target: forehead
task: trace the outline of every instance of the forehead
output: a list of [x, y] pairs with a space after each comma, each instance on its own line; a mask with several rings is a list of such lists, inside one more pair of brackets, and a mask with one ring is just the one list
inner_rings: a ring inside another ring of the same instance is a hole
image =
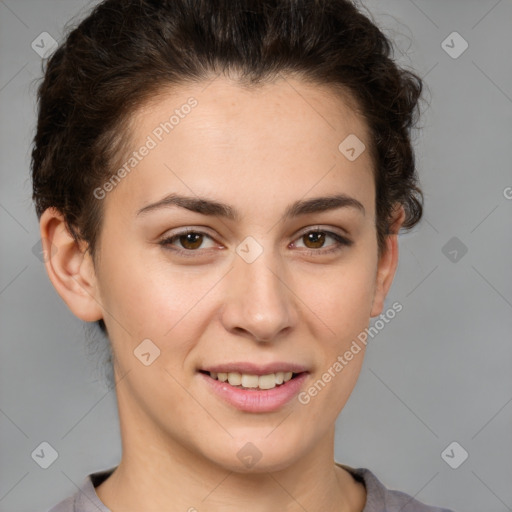
[[257, 198], [257, 193], [279, 195], [286, 201], [287, 192], [303, 195], [316, 186], [328, 192], [337, 183], [346, 187], [342, 191], [366, 195], [368, 199], [373, 192], [373, 172], [369, 151], [365, 151], [352, 162], [340, 151], [340, 143], [355, 137], [368, 148], [370, 144], [367, 127], [362, 117], [358, 114], [350, 97], [341, 95], [329, 87], [309, 84], [292, 78], [285, 78], [253, 88], [242, 87], [229, 79], [218, 77], [211, 82], [182, 85], [163, 89], [134, 113], [129, 123], [130, 151], [151, 143], [151, 150], [136, 164], [137, 168], [121, 187], [130, 188], [131, 204], [140, 206], [162, 194], [178, 187], [183, 192], [218, 197], [221, 190], [229, 195], [231, 189], [247, 193], [247, 198]]
[[[269, 140], [279, 143], [311, 141], [303, 150], [325, 151], [337, 147], [341, 140], [351, 133], [358, 134], [363, 140], [368, 136], [366, 123], [356, 110], [357, 104], [348, 91], [336, 90], [331, 86], [308, 83], [296, 78], [282, 76], [274, 81], [254, 86], [243, 86], [232, 80], [224, 77], [216, 77], [211, 81], [163, 88], [133, 114], [131, 128], [134, 136], [155, 130], [154, 121], [169, 121], [175, 111], [179, 118], [171, 121], [173, 134], [179, 134], [178, 124], [192, 125], [197, 135], [196, 141], [199, 146], [204, 135], [208, 135], [209, 141], [220, 145], [235, 142], [243, 137], [246, 143], [245, 150], [253, 147], [246, 144], [252, 140], [256, 146], [260, 143], [266, 144]], [[192, 109], [184, 108], [191, 97], [198, 105]], [[264, 154], [264, 148], [273, 149], [275, 145], [259, 147]], [[186, 110], [184, 116], [180, 109]], [[188, 118], [186, 123], [181, 122]]]

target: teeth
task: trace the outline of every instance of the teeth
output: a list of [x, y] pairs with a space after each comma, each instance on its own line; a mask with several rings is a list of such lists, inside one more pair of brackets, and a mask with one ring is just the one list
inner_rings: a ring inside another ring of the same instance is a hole
[[264, 375], [259, 377], [258, 380], [258, 385], [260, 389], [271, 389], [275, 387], [277, 383], [277, 378], [276, 380], [275, 374], [267, 374], [269, 375]]
[[242, 378], [241, 374], [235, 372], [232, 372], [228, 373], [228, 381], [230, 385], [234, 386], [241, 385], [242, 383]]
[[222, 382], [229, 382], [230, 385], [235, 386], [240, 386], [244, 388], [248, 388], [271, 389], [288, 381], [292, 378], [294, 372], [279, 372], [260, 376], [248, 374], [242, 374], [237, 372], [223, 373], [210, 372], [211, 377]]
[[241, 383], [242, 387], [249, 388], [255, 388], [259, 386], [259, 377], [255, 375], [251, 375], [243, 374], [241, 376]]

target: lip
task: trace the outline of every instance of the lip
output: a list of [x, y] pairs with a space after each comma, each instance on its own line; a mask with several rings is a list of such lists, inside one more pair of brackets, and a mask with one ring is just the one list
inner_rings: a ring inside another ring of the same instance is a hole
[[295, 363], [283, 362], [274, 362], [260, 365], [250, 362], [232, 362], [200, 368], [202, 371], [218, 373], [226, 373], [235, 372], [261, 376], [279, 372], [285, 372], [302, 373], [308, 371], [306, 367]]
[[[209, 374], [198, 372], [198, 374], [208, 387], [208, 388], [225, 402], [242, 411], [254, 413], [263, 413], [276, 411], [291, 401], [299, 392], [305, 380], [309, 374], [308, 372], [301, 372], [287, 382], [268, 390], [244, 389], [231, 386], [228, 382], [222, 382], [212, 378]], [[264, 370], [270, 374], [275, 372], [268, 372], [268, 366]], [[218, 368], [226, 368], [225, 364], [224, 366]]]

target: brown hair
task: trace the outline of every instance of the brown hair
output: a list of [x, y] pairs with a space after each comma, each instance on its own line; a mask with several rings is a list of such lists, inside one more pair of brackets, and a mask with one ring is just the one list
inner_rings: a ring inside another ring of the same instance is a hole
[[[417, 75], [396, 65], [392, 58], [392, 44], [373, 22], [347, 0], [104, 0], [67, 36], [47, 62], [43, 80], [38, 89], [38, 120], [32, 155], [33, 198], [38, 217], [49, 207], [56, 207], [63, 215], [74, 240], [85, 240], [94, 259], [102, 218], [101, 203], [92, 192], [109, 177], [128, 136], [127, 123], [137, 107], [168, 85], [203, 81], [220, 72], [236, 70], [241, 85], [254, 86], [286, 73], [295, 74], [312, 83], [329, 85], [350, 93], [369, 128], [376, 189], [376, 224], [379, 252], [383, 249], [394, 207], [401, 203], [407, 213], [403, 228], [412, 228], [422, 217], [423, 195], [418, 185], [410, 133], [417, 117], [422, 81]], [[105, 324], [100, 319], [99, 326], [106, 333]]]

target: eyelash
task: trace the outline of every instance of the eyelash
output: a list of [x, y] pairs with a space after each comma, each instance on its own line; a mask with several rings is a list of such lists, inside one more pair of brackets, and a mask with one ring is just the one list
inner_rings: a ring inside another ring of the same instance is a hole
[[[304, 232], [296, 239], [302, 238], [308, 234], [313, 233], [322, 233], [333, 238], [336, 242], [332, 247], [326, 250], [320, 249], [312, 249], [300, 251], [308, 255], [325, 255], [341, 251], [344, 247], [348, 247], [352, 245], [352, 241], [336, 233], [327, 230], [317, 229], [311, 229]], [[190, 234], [202, 235], [214, 240], [211, 236], [204, 232], [192, 229], [188, 229], [177, 233], [169, 237], [163, 239], [158, 243], [163, 247], [176, 253], [181, 256], [190, 257], [197, 257], [198, 255], [193, 253], [201, 252], [200, 249], [187, 249], [171, 248], [172, 242], [181, 237]]]

